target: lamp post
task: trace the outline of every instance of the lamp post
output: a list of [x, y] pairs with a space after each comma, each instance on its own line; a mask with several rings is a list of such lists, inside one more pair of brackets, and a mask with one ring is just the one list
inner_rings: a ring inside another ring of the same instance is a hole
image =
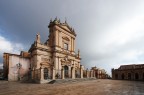
[[23, 65], [19, 63], [17, 64], [16, 65], [18, 69], [18, 80], [20, 80], [20, 69], [22, 66]]

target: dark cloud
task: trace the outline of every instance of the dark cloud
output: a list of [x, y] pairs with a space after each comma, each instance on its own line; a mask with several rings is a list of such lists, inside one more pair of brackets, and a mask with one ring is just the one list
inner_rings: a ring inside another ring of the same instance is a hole
[[[77, 34], [76, 44], [76, 48], [81, 50], [82, 61], [81, 63], [86, 67], [97, 66], [106, 69], [110, 74], [110, 69], [113, 67], [117, 67], [122, 64], [134, 64], [143, 62], [144, 49], [144, 45], [142, 44], [144, 40], [144, 32], [143, 34], [144, 28], [143, 29], [144, 21], [144, 12], [143, 8], [144, 0], [107, 0], [109, 1], [101, 0], [97, 0], [93, 1], [87, 0], [65, 0], [61, 1], [55, 0], [22, 0], [24, 1], [18, 0], [0, 0], [0, 42], [6, 43], [8, 44], [4, 44], [10, 47], [6, 51], [0, 47], [1, 53], [0, 63], [2, 63], [2, 52], [12, 51], [18, 53], [19, 49], [28, 50], [31, 45], [35, 39], [35, 35], [40, 32], [42, 43], [48, 38], [49, 31], [47, 27], [51, 18], [53, 19], [57, 16], [63, 23], [67, 18], [67, 21], [75, 30]], [[16, 46], [16, 50], [12, 49]]]

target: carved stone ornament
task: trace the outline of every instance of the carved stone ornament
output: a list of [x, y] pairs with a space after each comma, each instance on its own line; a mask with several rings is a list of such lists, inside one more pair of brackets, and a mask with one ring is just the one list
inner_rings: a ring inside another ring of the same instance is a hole
[[51, 67], [53, 66], [49, 63], [47, 62], [43, 62], [39, 64], [42, 66], [40, 67]]
[[70, 65], [71, 64], [71, 60], [67, 58], [69, 57], [67, 56], [65, 56], [64, 59], [61, 60], [62, 65]]

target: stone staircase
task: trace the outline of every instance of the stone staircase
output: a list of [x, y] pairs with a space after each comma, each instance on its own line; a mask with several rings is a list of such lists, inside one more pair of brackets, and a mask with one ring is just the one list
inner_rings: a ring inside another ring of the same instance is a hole
[[78, 82], [85, 81], [96, 80], [96, 78], [81, 78], [83, 79], [79, 78], [75, 78], [77, 79], [58, 79], [52, 80], [48, 83], [51, 84], [55, 84], [68, 83]]

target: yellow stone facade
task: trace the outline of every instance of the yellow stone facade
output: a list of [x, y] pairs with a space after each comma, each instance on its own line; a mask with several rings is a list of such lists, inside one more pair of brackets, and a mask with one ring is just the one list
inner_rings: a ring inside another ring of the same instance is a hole
[[37, 33], [35, 42], [34, 42], [29, 50], [29, 53], [31, 53], [31, 61], [32, 79], [33, 79], [40, 83], [47, 82], [47, 80], [56, 79], [61, 79], [70, 78], [75, 79], [76, 77], [78, 78], [82, 78], [83, 72], [83, 66], [79, 64], [81, 59], [80, 56], [80, 52], [79, 50], [76, 54], [75, 49], [75, 43], [76, 35], [75, 31], [71, 28], [69, 26], [67, 23], [68, 22], [62, 23], [56, 18], [55, 20], [51, 21], [48, 27], [49, 29], [49, 37], [47, 41], [43, 44], [40, 39], [40, 34], [38, 34]]
[[62, 23], [56, 18], [53, 20], [51, 20], [48, 26], [49, 30], [49, 34], [48, 39], [44, 42], [46, 43], [42, 43], [41, 40], [40, 34], [37, 34], [34, 42], [31, 46], [27, 53], [23, 51], [19, 55], [15, 54], [5, 53], [3, 55], [4, 73], [4, 77], [10, 81], [14, 81], [23, 80], [29, 81], [30, 80], [39, 83], [47, 83], [53, 80], [58, 79], [66, 79], [85, 78], [89, 78], [96, 77], [95, 75], [95, 71], [93, 70], [84, 70], [84, 66], [81, 65], [80, 49], [76, 53], [75, 46], [76, 32], [68, 25], [66, 21]]

